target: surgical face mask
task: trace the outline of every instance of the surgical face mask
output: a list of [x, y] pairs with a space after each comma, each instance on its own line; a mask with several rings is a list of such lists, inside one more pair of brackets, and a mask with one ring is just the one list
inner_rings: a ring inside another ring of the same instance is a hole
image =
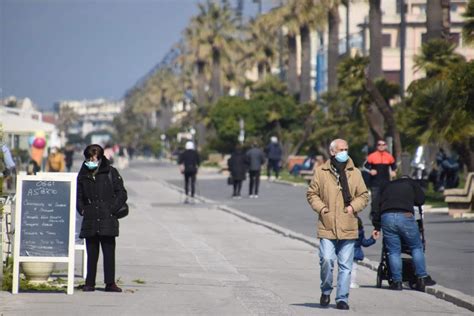
[[99, 161], [86, 161], [85, 164], [88, 169], [92, 170], [98, 168], [99, 164]]
[[343, 163], [348, 161], [349, 157], [348, 152], [346, 151], [342, 151], [340, 152], [335, 155], [335, 159], [339, 162]]

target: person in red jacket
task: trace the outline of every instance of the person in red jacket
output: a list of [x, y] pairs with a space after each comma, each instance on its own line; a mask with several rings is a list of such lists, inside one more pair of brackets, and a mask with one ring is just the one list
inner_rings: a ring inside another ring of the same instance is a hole
[[376, 150], [370, 154], [369, 154], [366, 162], [364, 166], [370, 171], [371, 207], [370, 218], [379, 211], [379, 200], [381, 187], [388, 183], [396, 174], [395, 170], [397, 168], [395, 159], [387, 150], [387, 143], [383, 140], [378, 140]]

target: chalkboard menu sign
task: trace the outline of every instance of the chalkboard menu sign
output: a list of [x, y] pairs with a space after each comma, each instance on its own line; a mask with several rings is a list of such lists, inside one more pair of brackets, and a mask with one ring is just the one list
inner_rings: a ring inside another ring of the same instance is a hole
[[76, 210], [76, 181], [77, 175], [72, 173], [39, 173], [35, 175], [18, 175], [16, 190], [15, 224], [13, 260], [12, 293], [17, 294], [19, 290], [20, 262], [58, 262], [67, 263], [67, 294], [73, 294], [74, 286], [75, 240]]
[[69, 237], [70, 195], [70, 182], [66, 181], [24, 181], [22, 189], [21, 235], [20, 256], [55, 257], [68, 257]]

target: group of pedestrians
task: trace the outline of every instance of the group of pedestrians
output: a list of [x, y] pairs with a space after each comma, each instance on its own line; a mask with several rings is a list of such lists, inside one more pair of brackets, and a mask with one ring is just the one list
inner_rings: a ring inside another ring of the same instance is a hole
[[380, 237], [380, 229], [383, 233], [383, 242], [388, 255], [388, 261], [391, 274], [391, 290], [402, 290], [402, 262], [401, 257], [402, 243], [408, 247], [412, 256], [417, 290], [424, 291], [426, 285], [436, 284], [427, 273], [420, 233], [414, 214], [414, 205], [423, 205], [425, 197], [419, 184], [406, 176], [390, 182], [390, 176], [394, 176], [395, 164], [393, 157], [386, 150], [386, 144], [382, 139], [377, 144], [377, 151], [369, 157], [368, 162], [372, 177], [372, 206], [371, 217], [373, 221], [374, 229], [369, 239], [365, 238], [362, 223], [358, 215], [368, 205], [369, 195], [360, 170], [356, 168], [348, 154], [349, 146], [345, 140], [337, 139], [332, 141], [329, 148], [330, 159], [321, 166], [316, 168], [307, 192], [307, 199], [311, 207], [318, 215], [318, 225], [321, 289], [320, 305], [324, 307], [328, 306], [333, 288], [333, 270], [336, 257], [338, 266], [337, 287], [335, 300], [337, 309], [349, 310], [349, 289], [357, 287], [353, 262], [364, 258], [361, 246], [370, 246]]
[[[277, 137], [272, 136], [269, 143], [263, 151], [256, 141], [252, 142], [251, 148], [245, 151], [242, 145], [238, 144], [228, 160], [227, 164], [230, 175], [228, 181], [232, 188], [232, 197], [239, 200], [241, 197], [242, 184], [246, 180], [248, 172], [249, 180], [249, 198], [259, 198], [259, 193], [260, 179], [262, 168], [267, 161], [267, 176], [270, 180], [273, 171], [275, 178], [278, 178], [281, 165], [282, 153], [282, 148], [278, 141]], [[184, 176], [184, 190], [186, 197], [184, 203], [192, 203], [195, 195], [196, 187], [196, 179], [201, 161], [200, 156], [191, 140], [185, 143], [185, 150], [178, 156], [178, 163], [181, 174]]]
[[[402, 244], [407, 245], [413, 258], [414, 272], [417, 278], [416, 289], [424, 292], [425, 286], [436, 284], [427, 274], [423, 247], [413, 208], [424, 203], [425, 197], [422, 189], [417, 182], [407, 177], [385, 182], [375, 191], [379, 194], [377, 209], [372, 212], [372, 221], [374, 228], [370, 237], [366, 239], [363, 225], [359, 215], [368, 204], [369, 194], [361, 173], [350, 157], [348, 143], [342, 139], [334, 139], [329, 146], [330, 159], [316, 168], [307, 192], [308, 203], [318, 215], [318, 228], [321, 288], [320, 304], [324, 307], [328, 306], [333, 288], [333, 275], [334, 263], [337, 259], [338, 268], [336, 298], [336, 309], [349, 310], [349, 289], [358, 287], [356, 280], [356, 267], [353, 263], [364, 259], [362, 248], [373, 245], [383, 231], [383, 243], [387, 251], [391, 277], [390, 290], [402, 290]], [[85, 238], [88, 257], [88, 271], [83, 291], [94, 291], [99, 251], [102, 247], [104, 266], [105, 292], [121, 292], [115, 281], [115, 240], [118, 235], [118, 219], [115, 215], [128, 198], [121, 176], [118, 171], [112, 167], [100, 145], [88, 145], [84, 151], [84, 161], [77, 177], [77, 210], [83, 218], [80, 237]], [[234, 194], [240, 194], [242, 177], [248, 169], [251, 180], [250, 195], [257, 196], [260, 171], [265, 161], [265, 155], [255, 142], [245, 154], [239, 145], [229, 160], [229, 168], [235, 181], [241, 181], [234, 185]], [[186, 150], [179, 156], [178, 162], [185, 179], [185, 194], [194, 197], [196, 177], [201, 161], [193, 142], [189, 141], [185, 145]], [[392, 159], [371, 160], [372, 177], [391, 174], [384, 168], [377, 166], [377, 162], [394, 167]], [[378, 145], [382, 148], [383, 142], [379, 140]]]

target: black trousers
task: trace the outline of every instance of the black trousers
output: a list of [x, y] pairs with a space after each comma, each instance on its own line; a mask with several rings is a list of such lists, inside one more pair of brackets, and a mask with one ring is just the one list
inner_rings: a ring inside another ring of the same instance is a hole
[[196, 176], [196, 172], [186, 172], [184, 173], [185, 181], [185, 192], [186, 196], [188, 196], [189, 191], [189, 187], [190, 185], [191, 197], [194, 197], [195, 191]]
[[240, 196], [241, 194], [242, 180], [235, 180], [234, 178], [233, 185], [233, 196]]
[[267, 175], [270, 180], [271, 172], [271, 170], [273, 170], [275, 174], [275, 178], [277, 178], [279, 177], [280, 165], [279, 167], [280, 161], [281, 160], [268, 159], [267, 166]]
[[85, 284], [89, 286], [95, 286], [95, 283], [97, 271], [97, 265], [99, 254], [99, 249], [101, 245], [102, 249], [103, 259], [104, 281], [105, 284], [110, 284], [115, 283], [115, 237], [105, 236], [97, 236], [86, 238], [87, 260], [87, 275]]
[[249, 173], [249, 195], [258, 195], [260, 178], [260, 170], [250, 170]]
[[380, 204], [380, 199], [381, 187], [377, 186], [372, 186], [371, 189], [371, 204], [370, 219], [372, 219], [374, 215], [374, 214], [379, 213], [379, 209], [380, 207], [379, 202]]

